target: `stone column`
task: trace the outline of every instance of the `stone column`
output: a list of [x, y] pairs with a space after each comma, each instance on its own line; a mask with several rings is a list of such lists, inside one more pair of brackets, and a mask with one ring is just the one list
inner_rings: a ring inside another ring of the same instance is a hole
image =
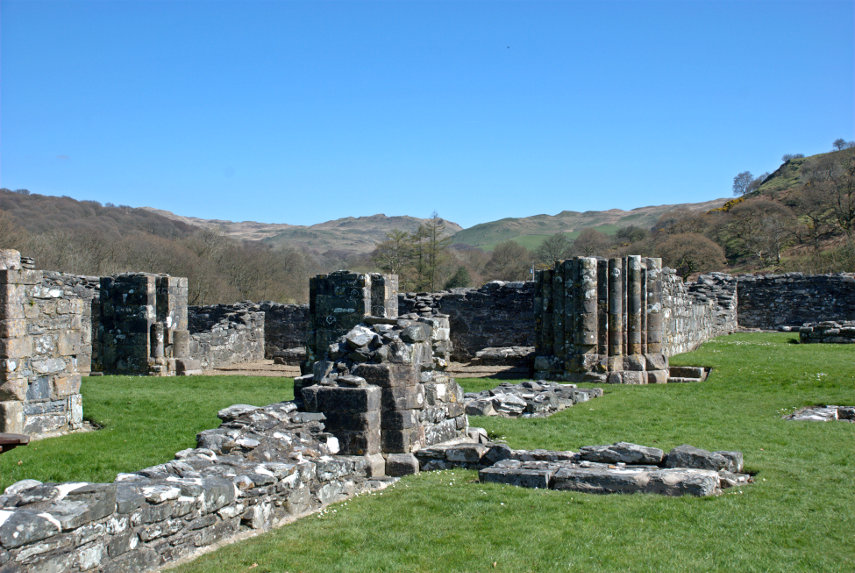
[[627, 334], [628, 340], [627, 353], [631, 355], [642, 354], [642, 286], [641, 257], [637, 255], [629, 255], [627, 259]]
[[[621, 357], [623, 353], [623, 270], [622, 259], [613, 258], [608, 261], [608, 292], [609, 302], [608, 306], [609, 320], [608, 324], [609, 334], [609, 344], [608, 353], [610, 357]], [[622, 358], [619, 368], [614, 368], [610, 361], [609, 370], [622, 369]]]
[[559, 364], [563, 366], [566, 355], [565, 338], [564, 339], [565, 306], [566, 298], [564, 285], [565, 269], [570, 261], [565, 261], [555, 264], [553, 276], [553, 302], [552, 323], [553, 345], [553, 352]]
[[661, 272], [662, 266], [661, 259], [657, 258], [647, 258], [647, 353], [662, 353], [663, 328], [662, 305], [662, 287]]
[[600, 356], [601, 360], [609, 355], [609, 321], [608, 306], [609, 300], [608, 267], [608, 263], [607, 259], [597, 258], [597, 307], [598, 339], [597, 352]]

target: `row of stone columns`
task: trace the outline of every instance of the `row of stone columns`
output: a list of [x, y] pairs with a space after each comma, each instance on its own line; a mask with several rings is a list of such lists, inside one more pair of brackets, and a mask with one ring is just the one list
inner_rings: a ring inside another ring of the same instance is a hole
[[[575, 380], [589, 380], [643, 383], [668, 379], [661, 371], [667, 368], [667, 362], [662, 354], [663, 323], [662, 318], [662, 274], [661, 259], [632, 255], [624, 258], [607, 259], [590, 257], [578, 257], [556, 263], [553, 269], [538, 271], [535, 299], [536, 353], [535, 371], [539, 377]], [[654, 375], [607, 376], [608, 372], [637, 372], [656, 371]]]

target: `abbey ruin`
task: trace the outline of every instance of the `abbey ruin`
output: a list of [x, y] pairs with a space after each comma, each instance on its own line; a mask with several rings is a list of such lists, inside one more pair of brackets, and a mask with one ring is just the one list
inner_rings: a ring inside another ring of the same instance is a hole
[[[84, 571], [145, 571], [157, 568], [248, 532], [262, 531], [355, 494], [385, 487], [404, 474], [454, 467], [478, 469], [480, 481], [573, 491], [708, 496], [749, 482], [740, 451], [705, 451], [685, 444], [669, 451], [628, 443], [584, 446], [580, 451], [513, 450], [468, 424], [467, 407], [482, 415], [498, 408], [508, 415], [544, 415], [602, 396], [602, 390], [548, 381], [647, 384], [682, 380], [684, 371], [668, 369], [668, 357], [741, 327], [770, 329], [813, 322], [818, 337], [838, 336], [844, 329], [855, 316], [855, 278], [852, 274], [809, 276], [795, 274], [751, 277], [710, 274], [688, 284], [655, 259], [577, 257], [540, 272], [533, 283], [498, 283], [437, 293], [397, 293], [396, 277], [338, 271], [312, 279], [310, 305], [285, 305], [269, 302], [201, 307], [187, 306], [187, 279], [140, 273], [106, 277], [83, 277], [35, 270], [13, 250], [2, 255], [3, 393], [0, 410], [4, 431], [47, 435], [76, 429], [82, 423], [81, 376], [102, 373], [168, 376], [193, 374], [219, 365], [275, 357], [303, 370], [294, 382], [295, 400], [262, 407], [238, 405], [220, 411], [221, 427], [198, 433], [197, 447], [178, 452], [172, 461], [118, 476], [113, 483], [44, 484], [29, 479], [14, 484], [0, 496], [0, 563], [26, 569]], [[452, 373], [461, 364], [486, 366], [532, 381], [505, 385], [506, 402], [489, 393], [466, 398]]]

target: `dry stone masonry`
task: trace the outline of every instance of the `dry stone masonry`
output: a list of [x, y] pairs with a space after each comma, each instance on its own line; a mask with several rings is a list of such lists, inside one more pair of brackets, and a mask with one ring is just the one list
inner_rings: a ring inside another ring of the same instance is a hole
[[801, 343], [855, 343], [855, 321], [827, 321], [819, 323], [806, 324], [798, 329], [799, 335], [799, 339]]
[[188, 306], [188, 327], [190, 332], [189, 355], [199, 362], [203, 370], [240, 363], [264, 360], [265, 350], [265, 314], [253, 305], [214, 305], [210, 306]]
[[217, 543], [244, 534], [267, 529], [353, 495], [387, 486], [391, 480], [377, 476], [367, 457], [337, 455], [337, 440], [324, 430], [323, 417], [302, 414], [291, 401], [263, 407], [235, 405], [218, 413], [223, 422], [220, 428], [199, 433], [197, 448], [177, 452], [175, 460], [128, 474], [120, 474], [113, 483], [42, 483], [28, 479], [11, 485], [0, 498], [0, 571], [81, 571], [126, 572], [154, 570]]
[[83, 319], [87, 307], [81, 299], [67, 296], [63, 289], [46, 282], [43, 272], [23, 268], [18, 251], [4, 250], [0, 252], [0, 371], [0, 432], [46, 435], [77, 429], [82, 426], [82, 399], [80, 393], [81, 373], [89, 372], [89, 333]]
[[534, 366], [536, 378], [632, 384], [665, 383], [668, 377], [668, 361], [663, 351], [663, 291], [660, 259], [643, 259], [639, 256], [629, 256], [622, 259], [599, 259], [591, 257], [578, 257], [558, 263], [550, 270], [539, 271], [536, 278], [535, 309], [536, 356]]
[[818, 275], [807, 275], [798, 273], [764, 275], [737, 275], [739, 296], [738, 311], [740, 327], [774, 330], [782, 326], [797, 326], [824, 321], [855, 321], [855, 274], [849, 273]]
[[99, 330], [101, 362], [104, 371], [111, 373], [166, 375], [194, 373], [199, 370], [198, 361], [190, 360], [187, 309], [188, 283], [186, 278], [144, 273], [129, 273], [111, 277], [102, 277], [100, 287], [100, 303], [101, 309]]

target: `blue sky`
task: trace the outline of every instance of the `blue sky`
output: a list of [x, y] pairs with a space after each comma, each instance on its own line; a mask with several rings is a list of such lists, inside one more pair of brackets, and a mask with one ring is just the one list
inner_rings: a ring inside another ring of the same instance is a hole
[[466, 227], [499, 218], [708, 200], [730, 195], [733, 176], [740, 171], [775, 171], [784, 153], [828, 152], [835, 138], [855, 139], [855, 2], [540, 1], [212, 1], [0, 1], [0, 186], [132, 206], [150, 206], [196, 217], [302, 224], [379, 213], [428, 217], [433, 211]]

